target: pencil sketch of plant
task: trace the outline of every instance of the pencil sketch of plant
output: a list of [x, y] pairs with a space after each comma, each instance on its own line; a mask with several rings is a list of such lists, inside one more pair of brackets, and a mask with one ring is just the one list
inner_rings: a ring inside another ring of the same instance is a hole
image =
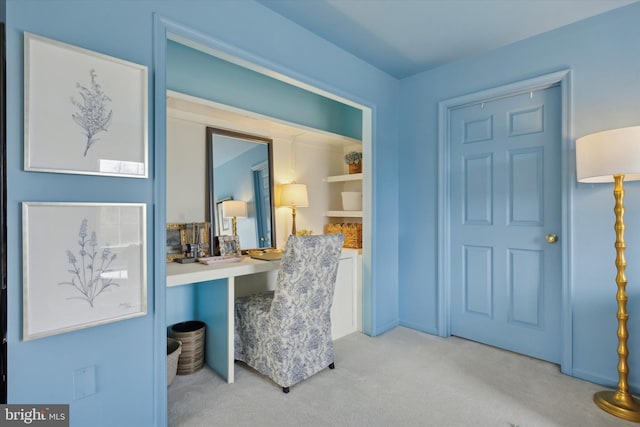
[[72, 96], [71, 101], [78, 111], [72, 114], [72, 118], [79, 126], [83, 128], [87, 139], [84, 155], [86, 157], [89, 148], [100, 140], [95, 136], [100, 132], [107, 131], [112, 119], [112, 115], [113, 111], [108, 109], [107, 104], [111, 100], [103, 91], [101, 87], [97, 82], [97, 75], [94, 69], [90, 70], [91, 82], [91, 88], [84, 87], [77, 81], [76, 86], [79, 90], [79, 94], [82, 98], [82, 102], [75, 100]]
[[104, 248], [98, 258], [98, 245], [96, 233], [92, 232], [89, 238], [87, 228], [88, 220], [83, 218], [80, 227], [78, 244], [80, 248], [78, 252], [79, 260], [70, 249], [66, 251], [69, 263], [73, 268], [67, 271], [72, 274], [71, 281], [58, 284], [71, 286], [79, 292], [81, 296], [73, 297], [68, 299], [79, 299], [87, 301], [93, 309], [95, 299], [108, 288], [114, 286], [120, 286], [104, 273], [112, 271], [110, 267], [112, 263], [116, 258], [117, 254], [112, 254], [110, 248]]

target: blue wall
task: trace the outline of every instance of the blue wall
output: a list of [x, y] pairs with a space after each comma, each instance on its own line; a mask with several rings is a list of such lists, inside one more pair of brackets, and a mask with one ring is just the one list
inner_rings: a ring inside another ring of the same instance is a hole
[[[514, 44], [487, 54], [397, 81], [254, 2], [180, 1], [55, 0], [7, 0], [7, 32], [8, 175], [9, 401], [31, 403], [71, 403], [72, 425], [112, 426], [161, 425], [165, 423], [164, 365], [156, 358], [159, 338], [154, 336], [159, 318], [163, 326], [186, 313], [166, 313], [164, 306], [172, 291], [164, 292], [164, 259], [152, 260], [156, 236], [162, 236], [163, 223], [156, 223], [153, 211], [164, 211], [162, 168], [155, 165], [154, 158], [162, 165], [165, 138], [156, 138], [152, 130], [165, 126], [161, 117], [156, 124], [150, 108], [150, 179], [145, 180], [23, 172], [22, 167], [23, 53], [22, 32], [27, 31], [149, 66], [150, 72], [150, 106], [159, 106], [164, 93], [153, 94], [154, 78], [165, 71], [153, 68], [154, 12], [216, 41], [232, 53], [289, 76], [373, 108], [373, 260], [371, 269], [372, 287], [364, 291], [373, 304], [363, 323], [374, 336], [396, 325], [399, 321], [428, 332], [437, 332], [437, 105], [438, 101], [568, 68], [573, 69], [572, 128], [575, 137], [599, 130], [638, 124], [640, 108], [640, 85], [638, 80], [640, 33], [640, 3]], [[21, 341], [22, 284], [20, 201], [148, 202], [149, 270], [149, 316], [27, 342]], [[572, 257], [573, 375], [609, 384], [616, 381], [616, 336], [612, 199], [610, 186], [577, 184], [574, 190], [571, 249]], [[639, 388], [640, 343], [640, 290], [640, 228], [634, 218], [640, 214], [640, 184], [627, 184], [627, 224], [631, 369], [631, 384]], [[73, 371], [90, 366], [96, 367], [96, 394], [73, 401]]]
[[[167, 322], [165, 280], [165, 260], [158, 256], [164, 246], [164, 189], [165, 118], [160, 115], [154, 120], [154, 111], [164, 109], [165, 87], [155, 89], [155, 79], [165, 76], [164, 63], [154, 70], [154, 59], [162, 58], [165, 52], [153, 52], [159, 42], [154, 36], [154, 13], [188, 32], [193, 31], [216, 42], [229, 52], [309, 84], [370, 107], [374, 110], [372, 167], [375, 172], [373, 178], [373, 268], [366, 272], [373, 279], [365, 297], [373, 300], [364, 322], [372, 334], [378, 334], [398, 323], [397, 244], [398, 216], [397, 193], [397, 81], [256, 3], [201, 0], [182, 1], [52, 0], [8, 0], [7, 5], [7, 166], [9, 326], [8, 333], [9, 403], [71, 403], [72, 426], [139, 426], [162, 425], [166, 423], [166, 375], [164, 357], [164, 337], [156, 334]], [[148, 204], [148, 312], [147, 316], [26, 342], [22, 341], [22, 282], [20, 201], [144, 202]], [[146, 180], [23, 172], [23, 35], [26, 31], [145, 65], [149, 68], [149, 146], [150, 178]], [[95, 367], [96, 393], [77, 400], [73, 399], [73, 372], [86, 367]]]
[[197, 288], [195, 284], [190, 285], [184, 285], [167, 288], [166, 297], [166, 326], [169, 327], [176, 323], [193, 320], [197, 319], [196, 300]]
[[[411, 77], [401, 81], [400, 157], [403, 166], [400, 170], [400, 311], [402, 323], [432, 333], [438, 330], [436, 277], [437, 273], [437, 186], [438, 102], [456, 97], [569, 68], [572, 72], [572, 128], [574, 138], [597, 131], [640, 124], [640, 24], [640, 4], [635, 4], [478, 56]], [[612, 185], [577, 184], [573, 174], [571, 179], [574, 184], [572, 230], [573, 240], [563, 243], [570, 245], [571, 263], [573, 267], [572, 304], [573, 336], [565, 338], [573, 344], [572, 373], [579, 377], [610, 385], [617, 383], [615, 272], [614, 224]], [[640, 223], [640, 184], [628, 182], [626, 201], [628, 279], [631, 382], [636, 391], [640, 388]], [[574, 150], [572, 145], [571, 154], [573, 164]]]
[[291, 122], [359, 139], [362, 137], [362, 115], [360, 110], [239, 66], [170, 40], [167, 47], [167, 85], [168, 89]]

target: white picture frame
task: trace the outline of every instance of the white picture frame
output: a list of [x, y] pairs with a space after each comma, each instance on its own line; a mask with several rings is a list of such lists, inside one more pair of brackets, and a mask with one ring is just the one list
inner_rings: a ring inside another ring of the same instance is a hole
[[23, 340], [30, 340], [141, 316], [147, 314], [146, 217], [146, 205], [137, 203], [78, 203], [22, 202], [23, 254]]
[[148, 68], [144, 66], [25, 32], [24, 43], [24, 170], [29, 171], [142, 178], [148, 178]]

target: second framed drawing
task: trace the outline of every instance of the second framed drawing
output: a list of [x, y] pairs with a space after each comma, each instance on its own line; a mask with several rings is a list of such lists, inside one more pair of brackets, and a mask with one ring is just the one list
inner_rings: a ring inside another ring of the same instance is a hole
[[23, 339], [28, 340], [140, 316], [147, 314], [146, 251], [146, 205], [129, 203], [69, 203], [23, 202]]
[[30, 171], [117, 176], [148, 178], [148, 82], [147, 67], [28, 33], [24, 33], [24, 90], [25, 120], [24, 169]]

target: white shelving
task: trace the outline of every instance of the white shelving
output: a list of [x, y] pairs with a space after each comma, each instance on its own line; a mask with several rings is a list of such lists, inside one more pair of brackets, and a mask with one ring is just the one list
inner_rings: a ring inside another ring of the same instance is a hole
[[[325, 182], [330, 183], [344, 183], [360, 181], [361, 182], [363, 178], [363, 173], [357, 173], [355, 174], [349, 174], [330, 176], [325, 178]], [[357, 211], [348, 210], [330, 210], [325, 213], [325, 216], [330, 217], [353, 218], [362, 218], [363, 214], [361, 210]]]
[[342, 211], [334, 210], [332, 211], [327, 211], [324, 216], [333, 217], [346, 217], [357, 218], [361, 218], [364, 216], [363, 215], [362, 211], [348, 211], [340, 210]]
[[325, 178], [325, 182], [340, 182], [355, 181], [362, 180], [363, 178], [363, 174], [361, 173], [357, 173], [355, 174], [350, 174], [331, 176]]

